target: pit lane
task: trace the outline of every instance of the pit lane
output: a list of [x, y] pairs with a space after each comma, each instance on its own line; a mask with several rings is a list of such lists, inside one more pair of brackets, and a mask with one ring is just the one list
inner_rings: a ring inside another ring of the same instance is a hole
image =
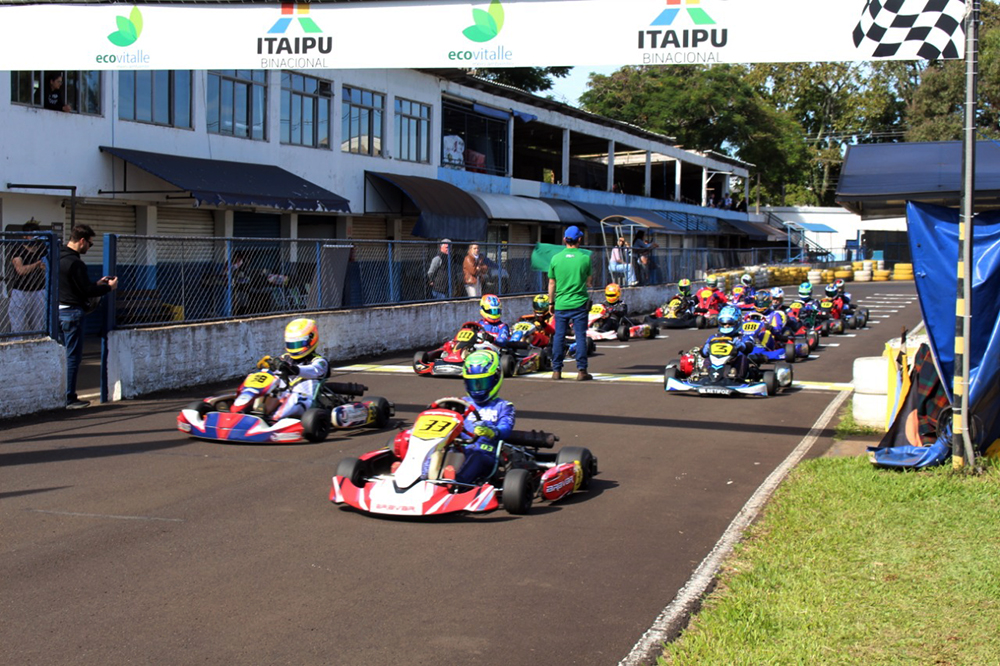
[[[819, 357], [796, 365], [794, 390], [766, 399], [716, 399], [663, 394], [661, 372], [666, 361], [704, 341], [706, 331], [666, 331], [657, 339], [601, 344], [589, 367], [601, 378], [591, 383], [523, 376], [505, 381], [502, 394], [518, 408], [518, 427], [547, 429], [560, 435], [559, 446], [586, 445], [599, 457], [600, 471], [590, 492], [553, 505], [536, 504], [529, 516], [511, 517], [504, 513], [427, 521], [373, 518], [328, 503], [329, 480], [340, 458], [382, 446], [392, 435], [387, 431], [337, 435], [320, 445], [227, 446], [185, 439], [173, 429], [176, 410], [208, 389], [26, 419], [7, 424], [0, 449], [0, 507], [4, 617], [0, 632], [9, 663], [102, 664], [134, 661], [163, 663], [486, 664], [614, 664], [623, 658], [696, 569], [758, 486], [804, 438], [837, 392], [807, 385], [849, 383], [853, 357], [879, 355], [886, 340], [920, 321], [912, 283], [851, 284], [854, 297], [873, 310], [871, 329], [825, 338]], [[342, 375], [397, 403], [397, 423], [406, 426], [431, 399], [461, 393], [460, 382], [393, 372], [350, 371]], [[411, 352], [368, 361], [382, 367], [407, 366]]]

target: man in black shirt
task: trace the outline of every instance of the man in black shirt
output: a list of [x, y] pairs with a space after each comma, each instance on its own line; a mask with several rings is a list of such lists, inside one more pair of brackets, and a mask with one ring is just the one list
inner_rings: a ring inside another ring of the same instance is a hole
[[45, 330], [46, 320], [46, 304], [45, 291], [47, 267], [45, 261], [46, 247], [41, 238], [29, 236], [40, 229], [38, 222], [33, 219], [24, 224], [22, 228], [28, 236], [26, 242], [18, 243], [11, 251], [8, 269], [8, 281], [10, 289], [10, 303], [9, 316], [12, 333], [33, 333]]
[[72, 112], [72, 107], [65, 100], [65, 93], [63, 89], [64, 78], [62, 72], [48, 72], [46, 78], [46, 83], [43, 104], [44, 108], [57, 111]]
[[88, 309], [90, 299], [98, 298], [118, 287], [118, 277], [106, 276], [95, 282], [91, 282], [87, 274], [86, 265], [81, 258], [92, 246], [95, 233], [89, 225], [78, 224], [71, 230], [71, 239], [61, 250], [60, 258], [59, 315], [64, 344], [67, 352], [67, 369], [66, 406], [70, 409], [86, 408], [91, 403], [79, 399], [76, 393], [76, 382], [83, 355], [83, 319]]

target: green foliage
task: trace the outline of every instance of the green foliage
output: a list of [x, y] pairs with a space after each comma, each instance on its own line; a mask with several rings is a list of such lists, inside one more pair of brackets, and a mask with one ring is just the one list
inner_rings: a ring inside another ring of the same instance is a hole
[[476, 76], [498, 83], [511, 86], [529, 92], [539, 92], [551, 89], [553, 85], [553, 78], [562, 78], [568, 75], [572, 67], [517, 67], [513, 68], [481, 68], [476, 70]]

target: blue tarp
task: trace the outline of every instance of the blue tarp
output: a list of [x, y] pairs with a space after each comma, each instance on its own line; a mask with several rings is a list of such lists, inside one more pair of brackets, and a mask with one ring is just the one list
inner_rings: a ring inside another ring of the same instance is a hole
[[[974, 218], [971, 320], [970, 388], [969, 392], [970, 422], [973, 433], [978, 433], [976, 444], [981, 453], [1000, 437], [1000, 312], [1000, 212], [985, 212]], [[934, 356], [937, 361], [948, 396], [953, 398], [952, 379], [954, 375], [956, 320], [959, 210], [914, 202], [908, 202], [907, 209], [910, 245], [919, 300]]]

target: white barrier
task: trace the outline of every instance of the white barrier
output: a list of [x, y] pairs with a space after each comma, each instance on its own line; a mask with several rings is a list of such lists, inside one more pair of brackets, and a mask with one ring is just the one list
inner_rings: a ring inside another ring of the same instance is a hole
[[853, 367], [853, 381], [855, 389], [852, 396], [853, 419], [857, 425], [884, 429], [888, 398], [886, 380], [888, 369], [888, 359], [881, 355], [880, 357], [862, 357], [855, 359]]
[[3, 366], [3, 380], [0, 384], [0, 402], [3, 406], [2, 418], [9, 418], [47, 410], [64, 408], [66, 401], [66, 355], [64, 347], [50, 338], [12, 341], [0, 343], [0, 362]]

